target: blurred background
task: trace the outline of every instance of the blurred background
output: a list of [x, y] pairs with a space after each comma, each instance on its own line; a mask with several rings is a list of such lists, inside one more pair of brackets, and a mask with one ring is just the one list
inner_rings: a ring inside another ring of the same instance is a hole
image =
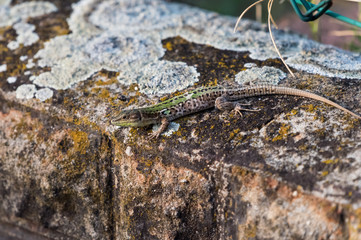
[[[306, 35], [310, 38], [325, 44], [330, 44], [350, 51], [361, 52], [361, 28], [357, 28], [351, 25], [344, 23], [326, 15], [323, 15], [315, 21], [309, 22], [303, 22], [295, 12], [291, 4], [288, 0], [275, 0], [272, 9], [272, 15], [277, 25], [282, 29], [289, 29], [297, 33]], [[217, 12], [221, 14], [238, 17], [247, 7], [257, 0], [170, 0], [173, 2], [179, 2]], [[354, 0], [350, 1], [344, 0], [332, 0], [333, 4], [330, 10], [356, 20], [361, 21], [361, 0]], [[254, 7], [243, 17], [259, 21], [263, 23], [267, 23], [267, 0], [266, 0], [257, 7]], [[320, 1], [309, 1], [316, 4]]]

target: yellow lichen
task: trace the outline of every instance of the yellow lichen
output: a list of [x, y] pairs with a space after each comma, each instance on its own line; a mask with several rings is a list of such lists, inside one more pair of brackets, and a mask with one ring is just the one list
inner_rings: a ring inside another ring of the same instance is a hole
[[324, 128], [320, 128], [318, 129], [317, 129], [313, 132], [315, 133], [321, 137], [324, 136], [326, 136], [326, 129]]
[[317, 110], [317, 106], [316, 106], [312, 104], [307, 104], [309, 105], [303, 105], [302, 107], [306, 108], [306, 111], [312, 113], [313, 113]]
[[72, 119], [72, 122], [77, 125], [84, 125], [89, 126], [97, 130], [100, 130], [99, 126], [95, 123], [91, 121], [90, 121], [88, 117], [84, 117], [80, 118], [76, 118]]
[[169, 51], [172, 51], [173, 49], [172, 43], [171, 42], [168, 42], [162, 46]]
[[322, 172], [321, 173], [322, 178], [323, 177], [328, 175], [330, 173], [328, 171], [324, 171]]
[[151, 167], [153, 165], [153, 161], [152, 161], [149, 159], [143, 161], [146, 167]]
[[245, 239], [255, 238], [257, 233], [257, 225], [255, 224], [247, 224], [246, 227], [244, 234], [245, 232]]
[[14, 126], [11, 137], [16, 138], [21, 135], [24, 134], [29, 141], [33, 141], [35, 136], [36, 137], [36, 141], [41, 141], [41, 137], [37, 133], [41, 130], [42, 126], [40, 122], [36, 120], [31, 118], [30, 113], [26, 113], [24, 117], [20, 119], [20, 122], [19, 122]]
[[298, 112], [298, 110], [294, 109], [292, 110], [286, 114], [286, 119], [288, 119], [289, 120], [291, 116], [295, 116]]
[[139, 128], [130, 128], [129, 131], [130, 134], [128, 134], [132, 136], [137, 135], [138, 131], [136, 130]]
[[96, 82], [95, 83], [96, 86], [102, 86], [114, 84], [118, 82], [116, 79], [117, 78], [112, 78], [106, 81], [100, 80], [99, 80]]
[[247, 171], [247, 169], [237, 166], [233, 166], [235, 167], [232, 167], [231, 172], [233, 177], [234, 176], [241, 177], [243, 179], [247, 176], [251, 177], [250, 178], [254, 177], [255, 174], [249, 171]]
[[69, 133], [73, 141], [74, 145], [74, 147], [73, 147], [75, 152], [78, 152], [82, 154], [85, 154], [89, 146], [88, 134], [82, 131], [78, 130], [71, 130]]
[[175, 132], [176, 135], [180, 137], [182, 134], [182, 132], [180, 128]]
[[91, 91], [92, 93], [97, 94], [101, 91], [101, 88], [93, 88]]
[[327, 164], [334, 164], [338, 163], [340, 159], [338, 158], [334, 159], [329, 159], [322, 161], [322, 163]]
[[[218, 62], [218, 65], [219, 67], [227, 69], [228, 67], [226, 63], [221, 61], [222, 62]], [[222, 58], [221, 60], [223, 60]]]
[[290, 126], [286, 126], [286, 124], [282, 124], [282, 125], [279, 130], [278, 132], [279, 134], [275, 137], [272, 139], [272, 142], [278, 141], [286, 138], [289, 132], [290, 128]]
[[129, 87], [129, 92], [134, 92], [134, 91], [138, 92], [139, 91], [139, 87], [138, 84], [131, 84]]
[[239, 127], [238, 129], [234, 129], [229, 135], [229, 139], [233, 139], [240, 131]]
[[104, 88], [100, 91], [100, 92], [98, 96], [101, 98], [109, 98], [110, 94], [108, 90]]

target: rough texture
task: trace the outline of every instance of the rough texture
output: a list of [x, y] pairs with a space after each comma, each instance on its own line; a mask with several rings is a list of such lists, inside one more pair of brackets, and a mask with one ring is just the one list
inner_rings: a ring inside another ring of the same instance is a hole
[[361, 55], [322, 45], [291, 33], [274, 30], [276, 42], [296, 74], [296, 79], [290, 78], [274, 51], [265, 26], [246, 20], [241, 22], [238, 33], [232, 34], [235, 19], [183, 5], [153, 0], [94, 0], [41, 2], [18, 0], [0, 2], [0, 18], [6, 16], [0, 27], [0, 238], [11, 239], [305, 239], [361, 239], [361, 123], [343, 112], [316, 102], [299, 98], [273, 96], [244, 100], [261, 111], [244, 113], [243, 118], [212, 110], [177, 120], [160, 139], [150, 141], [146, 136], [153, 128], [130, 129], [111, 126], [108, 119], [121, 109], [149, 105], [198, 86], [269, 83], [291, 86], [323, 95], [361, 114]]

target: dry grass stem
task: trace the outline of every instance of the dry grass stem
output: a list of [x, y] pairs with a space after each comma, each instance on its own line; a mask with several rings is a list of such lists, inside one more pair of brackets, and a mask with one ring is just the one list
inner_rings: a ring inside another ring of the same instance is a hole
[[269, 0], [268, 5], [268, 26], [270, 34], [271, 39], [276, 51], [280, 58], [283, 63], [289, 72], [292, 76], [292, 77], [296, 77], [295, 76], [289, 67], [284, 60], [281, 54], [278, 49], [274, 40], [271, 28], [271, 10], [273, 2], [273, 0]]
[[244, 14], [250, 9], [254, 6], [263, 1], [265, 0], [260, 0], [252, 4], [244, 10], [237, 20], [236, 24], [235, 25], [233, 33], [234, 32], [235, 34], [238, 25]]
[[[293, 77], [295, 77], [293, 73], [289, 67], [284, 60], [281, 54], [278, 49], [274, 40], [271, 28], [271, 22], [274, 24], [275, 28], [279, 28], [278, 27], [273, 18], [271, 14], [271, 10], [273, 2], [273, 0], [269, 0], [268, 5], [268, 26], [271, 39], [275, 49], [281, 60], [289, 72], [292, 76]], [[240, 21], [246, 12], [254, 6], [260, 3], [265, 0], [260, 0], [258, 1], [257, 1], [252, 4], [245, 9], [238, 18], [233, 31], [235, 34], [238, 25]]]

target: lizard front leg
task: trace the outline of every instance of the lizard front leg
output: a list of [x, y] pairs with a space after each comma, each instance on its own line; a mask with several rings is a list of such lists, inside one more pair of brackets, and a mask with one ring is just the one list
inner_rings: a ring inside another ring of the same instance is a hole
[[149, 134], [150, 135], [150, 139], [157, 138], [158, 138], [160, 134], [166, 130], [169, 124], [169, 120], [168, 122], [167, 118], [162, 118], [161, 121], [161, 125], [158, 130], [155, 131]]
[[236, 102], [228, 101], [226, 97], [224, 96], [220, 96], [222, 97], [218, 97], [215, 101], [215, 107], [220, 110], [223, 111], [234, 111], [241, 116], [243, 116], [242, 115], [241, 111], [245, 111], [256, 112], [261, 110], [256, 109], [258, 110], [247, 109], [240, 107], [243, 105], [238, 102]]

